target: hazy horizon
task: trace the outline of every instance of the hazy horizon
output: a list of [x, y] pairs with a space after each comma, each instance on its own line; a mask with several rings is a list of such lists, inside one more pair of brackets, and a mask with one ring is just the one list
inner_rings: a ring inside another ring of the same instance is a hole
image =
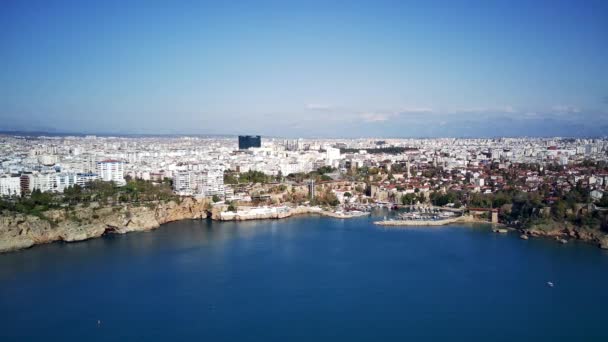
[[249, 134], [292, 137], [476, 137], [537, 136], [590, 137], [605, 136], [608, 131], [608, 3], [600, 1], [367, 1], [347, 3], [262, 1], [238, 3], [202, 2], [176, 4], [168, 1], [114, 1], [92, 2], [68, 1], [5, 1], [0, 6], [1, 30], [0, 111], [1, 131], [36, 131], [70, 133], [173, 135], [226, 135]]
[[366, 139], [376, 140], [411, 139], [515, 139], [608, 139], [608, 134], [592, 136], [592, 135], [571, 136], [563, 135], [537, 135], [535, 136], [527, 135], [465, 136], [376, 136], [372, 135], [346, 136], [335, 135], [331, 136], [299, 135], [261, 135], [254, 132], [236, 133], [225, 134], [219, 133], [215, 134], [199, 133], [184, 134], [180, 133], [137, 133], [89, 132], [84, 131], [80, 132], [72, 132], [20, 130], [0, 130], [0, 135], [17, 136], [46, 137], [82, 137], [86, 136], [109, 137], [124, 137], [128, 138], [149, 137], [167, 138], [178, 137], [219, 138], [236, 138], [240, 135], [259, 135], [264, 139], [326, 139], [333, 140]]

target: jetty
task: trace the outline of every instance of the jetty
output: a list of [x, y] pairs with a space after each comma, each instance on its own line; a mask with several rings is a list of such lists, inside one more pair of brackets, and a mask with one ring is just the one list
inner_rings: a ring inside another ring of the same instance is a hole
[[450, 224], [463, 223], [490, 223], [471, 215], [463, 215], [456, 217], [449, 218], [429, 219], [417, 219], [395, 220], [388, 220], [378, 221], [374, 222], [375, 225], [386, 226], [441, 226]]

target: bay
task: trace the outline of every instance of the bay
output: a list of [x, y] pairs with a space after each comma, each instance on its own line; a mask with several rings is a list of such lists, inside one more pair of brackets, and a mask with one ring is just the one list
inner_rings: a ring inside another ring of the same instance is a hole
[[382, 228], [372, 224], [376, 216], [345, 220], [303, 215], [289, 219], [239, 222], [183, 221], [167, 224], [152, 232], [108, 236], [78, 243], [54, 243], [0, 256], [0, 335], [3, 341], [106, 341], [110, 340], [307, 341], [451, 340], [536, 341], [573, 340], [608, 340], [608, 331], [605, 327], [605, 309], [608, 305], [608, 253], [588, 244], [577, 242], [562, 245], [548, 239], [520, 240], [517, 234], [495, 234], [485, 225], [411, 228]]

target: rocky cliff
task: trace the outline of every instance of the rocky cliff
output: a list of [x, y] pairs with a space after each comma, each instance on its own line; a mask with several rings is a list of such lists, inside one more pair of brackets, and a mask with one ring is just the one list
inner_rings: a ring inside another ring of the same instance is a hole
[[201, 199], [185, 198], [180, 202], [171, 202], [165, 203], [157, 202], [139, 206], [130, 205], [110, 207], [93, 204], [88, 207], [78, 207], [74, 208], [48, 211], [41, 217], [2, 213], [0, 217], [0, 252], [6, 252], [30, 247], [34, 245], [56, 241], [79, 241], [97, 237], [107, 233], [125, 233], [133, 231], [144, 231], [154, 229], [165, 223], [185, 219], [199, 219], [206, 218], [207, 201]]
[[608, 249], [608, 235], [598, 229], [592, 229], [577, 227], [567, 223], [549, 222], [551, 223], [538, 224], [529, 229], [522, 229], [521, 231], [524, 235], [538, 237], [549, 237], [557, 239], [576, 239], [596, 244], [603, 249]]

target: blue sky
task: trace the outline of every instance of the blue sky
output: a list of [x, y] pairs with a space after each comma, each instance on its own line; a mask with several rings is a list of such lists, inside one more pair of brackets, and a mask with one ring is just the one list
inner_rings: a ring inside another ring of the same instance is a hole
[[214, 1], [50, 1], [6, 0], [0, 3], [0, 130], [46, 130], [68, 132], [223, 134], [252, 133], [281, 136], [397, 136], [608, 135], [608, 1]]

